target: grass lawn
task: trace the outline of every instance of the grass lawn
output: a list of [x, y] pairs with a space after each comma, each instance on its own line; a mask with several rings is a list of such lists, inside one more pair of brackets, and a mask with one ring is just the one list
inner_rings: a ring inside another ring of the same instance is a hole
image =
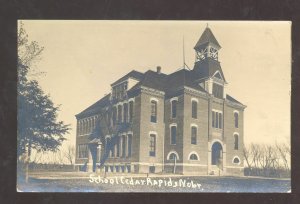
[[48, 177], [32, 176], [27, 184], [19, 180], [18, 185], [18, 191], [31, 192], [263, 192], [278, 192], [287, 193], [291, 188], [291, 181], [288, 179], [272, 179], [245, 177], [233, 177], [199, 176], [173, 177], [165, 176], [156, 177], [153, 175], [147, 179], [146, 177], [115, 176], [111, 175], [105, 179], [96, 175], [91, 178], [87, 175], [79, 177], [66, 176]]

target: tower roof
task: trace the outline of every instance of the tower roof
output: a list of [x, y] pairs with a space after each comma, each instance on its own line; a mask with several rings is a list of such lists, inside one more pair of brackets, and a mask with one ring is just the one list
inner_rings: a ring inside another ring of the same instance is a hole
[[221, 47], [213, 34], [210, 28], [207, 27], [201, 36], [194, 48], [194, 49], [198, 49], [197, 48], [210, 43], [216, 46], [217, 46], [218, 49], [221, 48]]

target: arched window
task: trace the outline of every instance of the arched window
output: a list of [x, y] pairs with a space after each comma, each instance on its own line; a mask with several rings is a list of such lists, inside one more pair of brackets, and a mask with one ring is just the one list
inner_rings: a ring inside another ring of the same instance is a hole
[[171, 141], [171, 144], [174, 145], [176, 144], [176, 138], [177, 132], [177, 128], [174, 124], [174, 126], [171, 126], [171, 139], [170, 137]]
[[235, 128], [238, 128], [238, 124], [239, 116], [237, 112], [235, 112], [234, 115]]
[[171, 153], [169, 156], [168, 160], [176, 160], [174, 159], [178, 160], [178, 158], [176, 154], [177, 153]]
[[192, 104], [192, 118], [197, 119], [197, 105], [198, 105], [197, 101], [194, 101], [193, 99]]
[[234, 137], [234, 150], [238, 150], [239, 146], [239, 139], [237, 134], [235, 134]]
[[191, 129], [191, 144], [197, 144], [197, 127], [196, 126], [192, 126]]
[[176, 118], [177, 112], [177, 100], [172, 100], [171, 103], [171, 116], [172, 118]]
[[157, 121], [157, 101], [152, 100], [151, 103], [151, 117], [150, 121], [156, 123]]
[[240, 163], [240, 159], [236, 156], [235, 158], [234, 156], [233, 163], [235, 164], [239, 164]]
[[189, 160], [199, 160], [197, 155], [193, 153], [193, 154], [190, 155]]

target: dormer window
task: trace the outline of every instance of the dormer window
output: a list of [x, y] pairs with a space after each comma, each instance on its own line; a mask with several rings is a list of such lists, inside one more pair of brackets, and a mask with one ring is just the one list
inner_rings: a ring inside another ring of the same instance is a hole
[[213, 95], [217, 98], [218, 98], [222, 99], [223, 97], [223, 86], [215, 83], [213, 83], [213, 88], [212, 92], [213, 90]]
[[113, 99], [122, 99], [126, 94], [126, 93], [128, 86], [128, 82], [126, 81], [113, 87], [112, 92]]

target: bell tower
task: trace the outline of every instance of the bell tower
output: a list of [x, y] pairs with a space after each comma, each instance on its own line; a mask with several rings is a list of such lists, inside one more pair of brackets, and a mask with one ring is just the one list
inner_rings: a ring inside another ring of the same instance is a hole
[[211, 30], [208, 26], [207, 26], [196, 44], [194, 48], [195, 50], [196, 56], [194, 68], [193, 67], [194, 76], [199, 84], [201, 86], [210, 94], [217, 98], [223, 99], [226, 98], [226, 87], [227, 83], [220, 64], [218, 57], [218, 53], [221, 48], [220, 44], [219, 44]]
[[196, 52], [196, 62], [198, 61], [202, 61], [209, 58], [214, 60], [218, 61], [218, 51], [219, 51], [221, 47], [213, 34], [209, 27], [207, 26], [205, 30], [196, 44], [194, 48]]

